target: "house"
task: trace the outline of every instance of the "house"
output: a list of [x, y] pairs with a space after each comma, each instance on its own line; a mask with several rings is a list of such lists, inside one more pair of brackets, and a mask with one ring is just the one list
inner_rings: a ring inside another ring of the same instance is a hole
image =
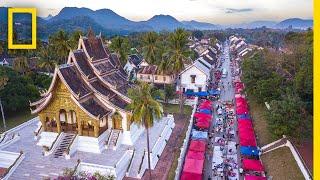
[[166, 74], [162, 73], [158, 70], [158, 66], [154, 65], [150, 65], [148, 66], [144, 66], [139, 70], [137, 74], [137, 78], [138, 80], [150, 83], [159, 84], [171, 84], [175, 83], [175, 75], [173, 74]]
[[124, 67], [124, 69], [128, 75], [129, 75], [133, 78], [135, 79], [136, 78], [136, 74], [139, 68], [144, 66], [148, 66], [149, 65], [140, 55], [136, 54], [131, 54], [133, 55], [129, 55], [127, 62]]
[[198, 92], [207, 90], [207, 84], [210, 78], [210, 74], [211, 70], [204, 61], [203, 58], [199, 58], [201, 59], [196, 60], [193, 64], [189, 66], [179, 74], [179, 82], [178, 82], [176, 90], [184, 92], [189, 91]]

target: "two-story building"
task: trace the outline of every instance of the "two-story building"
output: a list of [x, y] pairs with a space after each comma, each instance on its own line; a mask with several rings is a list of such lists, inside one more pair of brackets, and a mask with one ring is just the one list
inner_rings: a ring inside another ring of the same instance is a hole
[[195, 92], [206, 91], [207, 89], [207, 84], [210, 78], [210, 74], [211, 68], [206, 65], [208, 64], [204, 63], [203, 59], [198, 59], [191, 65], [185, 68], [179, 75], [179, 83], [177, 83], [177, 91], [183, 91], [181, 92], [191, 91]]
[[166, 74], [162, 73], [158, 70], [158, 66], [154, 65], [150, 65], [148, 66], [144, 66], [139, 70], [137, 74], [137, 78], [138, 80], [150, 83], [159, 84], [171, 84], [175, 83], [175, 76], [172, 72], [172, 74]]

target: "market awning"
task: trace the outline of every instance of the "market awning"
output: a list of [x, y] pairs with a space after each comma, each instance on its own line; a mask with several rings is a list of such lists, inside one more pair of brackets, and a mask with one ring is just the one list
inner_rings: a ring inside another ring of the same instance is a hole
[[206, 152], [196, 151], [191, 151], [189, 148], [189, 151], [187, 153], [186, 159], [193, 159], [200, 160], [204, 160], [204, 153]]
[[197, 127], [203, 129], [208, 129], [210, 126], [210, 122], [206, 121], [198, 121], [196, 124]]
[[238, 119], [251, 119], [249, 114], [239, 114], [237, 115]]
[[245, 175], [244, 180], [267, 180], [267, 178], [265, 177], [259, 176], [249, 175]]
[[183, 180], [202, 180], [202, 174], [204, 162], [204, 160], [190, 159], [186, 159], [184, 165], [181, 177], [180, 179]]
[[210, 95], [220, 95], [220, 90], [213, 89], [215, 90], [210, 90], [208, 91]]
[[208, 139], [208, 133], [207, 132], [199, 131], [193, 129], [192, 132], [192, 138], [193, 140], [198, 139]]
[[212, 111], [208, 109], [200, 109], [199, 112], [211, 115], [212, 113]]
[[244, 170], [259, 171], [264, 171], [264, 168], [260, 160], [248, 159], [243, 159], [242, 163], [243, 167]]
[[201, 97], [208, 96], [209, 95], [207, 91], [202, 91], [194, 93], [196, 96]]
[[211, 119], [212, 118], [211, 115], [203, 113], [198, 112], [194, 114], [194, 117], [197, 118], [210, 118]]
[[241, 146], [240, 148], [240, 152], [242, 155], [251, 156], [259, 156], [259, 151], [257, 147], [255, 146]]
[[212, 108], [212, 106], [210, 105], [205, 104], [203, 105], [199, 105], [199, 109], [206, 109], [211, 110]]
[[205, 152], [206, 148], [206, 142], [205, 142], [201, 140], [191, 140], [190, 143], [189, 150], [194, 151], [196, 151]]

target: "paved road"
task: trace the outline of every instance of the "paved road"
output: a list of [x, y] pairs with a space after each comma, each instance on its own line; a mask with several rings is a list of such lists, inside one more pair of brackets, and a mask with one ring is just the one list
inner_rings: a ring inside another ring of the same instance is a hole
[[[223, 101], [233, 101], [235, 93], [234, 89], [231, 84], [232, 84], [232, 78], [230, 65], [230, 61], [229, 46], [227, 42], [225, 42], [223, 46], [223, 54], [221, 55], [223, 60], [221, 69], [226, 69], [228, 73], [226, 78], [222, 78], [221, 80], [222, 82], [219, 86], [221, 90], [221, 95], [220, 100]], [[212, 177], [212, 153], [213, 149], [209, 149], [211, 150], [208, 150], [206, 154], [207, 154], [205, 164], [205, 170], [204, 179], [206, 180], [210, 177]], [[223, 137], [223, 133], [214, 133], [212, 140], [211, 148], [213, 148], [213, 146], [217, 146], [219, 145], [213, 141], [217, 137]], [[213, 116], [212, 127], [210, 128], [210, 132], [212, 132], [217, 116], [216, 111]], [[231, 140], [237, 143], [239, 142], [238, 139], [237, 134], [235, 134], [235, 137]], [[240, 154], [238, 149], [237, 153], [238, 157], [238, 164], [240, 164]], [[235, 123], [233, 128], [236, 132], [237, 127], [237, 123]], [[222, 88], [222, 83], [224, 86], [224, 88]], [[215, 105], [218, 103], [216, 102], [213, 104]], [[229, 82], [230, 86], [228, 84]], [[242, 179], [244, 178], [239, 178]]]

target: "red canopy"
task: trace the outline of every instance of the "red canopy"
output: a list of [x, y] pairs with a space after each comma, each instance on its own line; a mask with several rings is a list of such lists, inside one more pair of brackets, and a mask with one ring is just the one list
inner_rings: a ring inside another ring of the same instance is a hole
[[199, 109], [207, 109], [211, 110], [212, 108], [212, 106], [210, 105], [201, 105], [200, 104]]
[[194, 117], [197, 118], [210, 118], [211, 119], [212, 118], [211, 115], [204, 113], [203, 113], [198, 112], [194, 114]]
[[196, 151], [191, 151], [189, 148], [189, 150], [186, 157], [187, 159], [191, 159], [204, 160], [204, 152]]
[[260, 171], [264, 171], [264, 168], [260, 160], [248, 159], [243, 159], [242, 163], [243, 165], [243, 169], [245, 170]]
[[248, 114], [249, 112], [249, 111], [248, 107], [244, 106], [239, 106], [241, 107], [237, 107], [236, 110], [237, 114]]
[[209, 122], [210, 123], [212, 119], [210, 118], [199, 118], [195, 121], [200, 122]]
[[184, 165], [183, 171], [182, 173], [181, 180], [201, 180], [202, 178], [202, 172], [203, 168], [204, 160], [188, 159], [186, 159]]
[[267, 180], [267, 178], [265, 177], [259, 176], [249, 175], [245, 175], [245, 176], [244, 180]]
[[251, 121], [251, 119], [247, 118], [239, 118], [238, 121], [242, 120], [245, 121]]
[[197, 127], [204, 129], [208, 129], [210, 126], [210, 122], [208, 121], [198, 121], [196, 124]]
[[206, 148], [206, 143], [204, 141], [198, 140], [191, 140], [190, 143], [189, 150], [192, 151], [196, 151], [205, 152]]

